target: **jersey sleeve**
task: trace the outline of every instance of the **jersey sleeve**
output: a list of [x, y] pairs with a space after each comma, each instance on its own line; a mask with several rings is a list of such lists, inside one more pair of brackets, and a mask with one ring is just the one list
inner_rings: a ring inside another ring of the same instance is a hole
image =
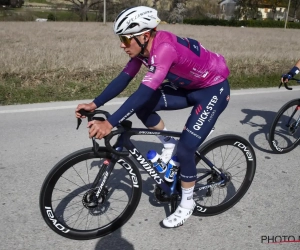
[[103, 105], [110, 100], [115, 97], [119, 94], [127, 87], [130, 82], [140, 69], [141, 65], [142, 65], [142, 61], [136, 58], [132, 58], [127, 64], [124, 68], [122, 72], [110, 83], [100, 95], [93, 100], [97, 107], [99, 107]]
[[100, 95], [93, 100], [93, 101], [97, 107], [97, 108], [103, 105], [110, 100], [115, 97], [123, 91], [128, 85], [132, 79], [132, 77], [124, 72], [122, 71], [104, 90]]
[[153, 52], [151, 56], [151, 58], [149, 58], [149, 69], [142, 81], [142, 85], [143, 84], [155, 90], [160, 86], [165, 79], [169, 71], [172, 66], [172, 64], [178, 61], [178, 57], [177, 53], [175, 49], [171, 44], [167, 43], [161, 43]]
[[137, 58], [132, 58], [127, 64], [123, 70], [123, 72], [127, 74], [133, 78], [138, 72], [140, 70], [142, 63], [142, 61]]
[[145, 105], [151, 98], [154, 92], [154, 90], [142, 84], [140, 84], [139, 88], [128, 98], [120, 108], [107, 119], [110, 124], [114, 127], [119, 123], [128, 118], [137, 111]]

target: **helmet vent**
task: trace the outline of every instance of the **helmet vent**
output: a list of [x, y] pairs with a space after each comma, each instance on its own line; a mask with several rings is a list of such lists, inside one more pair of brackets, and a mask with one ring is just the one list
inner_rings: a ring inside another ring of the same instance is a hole
[[130, 15], [135, 12], [137, 11], [135, 10], [131, 12], [126, 15], [126, 17]]
[[129, 8], [128, 8], [124, 10], [119, 14], [115, 20], [117, 21], [121, 15], [127, 11], [132, 8], [135, 8], [133, 7]]
[[123, 20], [119, 22], [118, 27], [117, 27], [118, 29], [127, 18], [127, 15], [124, 19], [123, 17]]
[[118, 31], [117, 30], [116, 34], [119, 34], [123, 32], [123, 29], [122, 29]]
[[137, 23], [132, 23], [128, 26], [127, 30], [128, 29], [135, 28], [133, 27], [140, 25]]

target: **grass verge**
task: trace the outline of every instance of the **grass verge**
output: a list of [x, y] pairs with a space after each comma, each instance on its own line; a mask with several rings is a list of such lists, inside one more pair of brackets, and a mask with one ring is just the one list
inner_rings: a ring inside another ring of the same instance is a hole
[[[85, 72], [87, 71], [45, 73], [20, 75], [14, 74], [6, 74], [0, 75], [0, 105], [23, 104], [57, 101], [65, 101], [85, 99], [92, 99], [100, 94], [113, 78], [120, 72], [121, 68], [112, 70]], [[235, 76], [233, 73], [229, 78], [231, 89], [256, 88], [265, 87], [276, 87], [279, 85], [280, 73], [275, 73], [273, 74], [256, 75], [254, 76], [243, 75]], [[144, 72], [141, 72], [135, 77], [129, 85], [118, 97], [127, 97], [135, 91], [140, 83]]]

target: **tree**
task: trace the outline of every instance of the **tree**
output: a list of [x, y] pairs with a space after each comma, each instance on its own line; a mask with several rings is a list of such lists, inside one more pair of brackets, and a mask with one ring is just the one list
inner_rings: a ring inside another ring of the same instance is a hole
[[293, 11], [293, 16], [295, 20], [297, 17], [297, 13], [300, 7], [300, 0], [292, 0], [291, 3], [291, 8]]
[[9, 6], [13, 8], [18, 8], [22, 7], [23, 4], [24, 6], [24, 0], [0, 0], [0, 5], [3, 6]]
[[[273, 17], [274, 19], [277, 9], [277, 7], [280, 7], [287, 6], [288, 2], [288, 0], [237, 0], [237, 5], [238, 7], [236, 13], [236, 17], [244, 17], [245, 19], [249, 18], [253, 18], [256, 19], [259, 13], [258, 12], [258, 8], [263, 6], [272, 9]], [[300, 3], [300, 0], [295, 0], [299, 1]]]
[[80, 21], [88, 21], [88, 11], [91, 9], [96, 5], [97, 5], [103, 1], [101, 0], [66, 0], [64, 1], [70, 2], [74, 4], [74, 8], [77, 13], [79, 16], [80, 17]]
[[175, 5], [177, 5], [171, 12], [169, 16], [168, 21], [170, 23], [182, 23], [183, 21], [184, 13], [186, 10], [185, 5], [182, 3], [178, 3]]
[[262, 1], [260, 0], [238, 0], [237, 3], [237, 9], [235, 13], [236, 18], [238, 18], [238, 19], [242, 17], [247, 20], [249, 18], [251, 18], [256, 19], [258, 15], [258, 8]]

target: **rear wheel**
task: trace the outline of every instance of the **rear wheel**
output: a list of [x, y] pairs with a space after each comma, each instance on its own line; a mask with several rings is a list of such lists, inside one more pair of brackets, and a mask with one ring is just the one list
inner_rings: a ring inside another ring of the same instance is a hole
[[295, 148], [298, 145], [300, 136], [299, 122], [300, 114], [300, 99], [294, 99], [284, 105], [278, 112], [271, 126], [269, 134], [269, 138], [268, 142], [273, 152], [281, 154], [289, 152]]
[[222, 180], [219, 173], [211, 169], [200, 157], [196, 155], [197, 173], [197, 177], [194, 194], [194, 199], [197, 205], [193, 214], [199, 216], [212, 216], [224, 212], [233, 206], [244, 196], [251, 184], [255, 174], [256, 166], [256, 158], [255, 153], [250, 143], [242, 137], [235, 135], [222, 135], [208, 141], [200, 147], [199, 151], [200, 155], [204, 156], [220, 171], [226, 175], [227, 181], [220, 185], [216, 185]]
[[[112, 232], [124, 225], [133, 214], [140, 200], [142, 189], [142, 182], [140, 174], [134, 163], [127, 157], [120, 157], [109, 176], [103, 175], [106, 165], [104, 163], [106, 159], [110, 159], [110, 155], [105, 148], [100, 148], [97, 156], [90, 147], [73, 153], [62, 160], [52, 169], [46, 178], [42, 186], [40, 196], [40, 209], [43, 217], [48, 226], [57, 233], [65, 237], [78, 240], [84, 240], [91, 239], [103, 236]], [[96, 197], [98, 189], [104, 178], [108, 178], [104, 187], [102, 187], [103, 192], [99, 198]], [[103, 173], [94, 189], [92, 186], [98, 173]]]

